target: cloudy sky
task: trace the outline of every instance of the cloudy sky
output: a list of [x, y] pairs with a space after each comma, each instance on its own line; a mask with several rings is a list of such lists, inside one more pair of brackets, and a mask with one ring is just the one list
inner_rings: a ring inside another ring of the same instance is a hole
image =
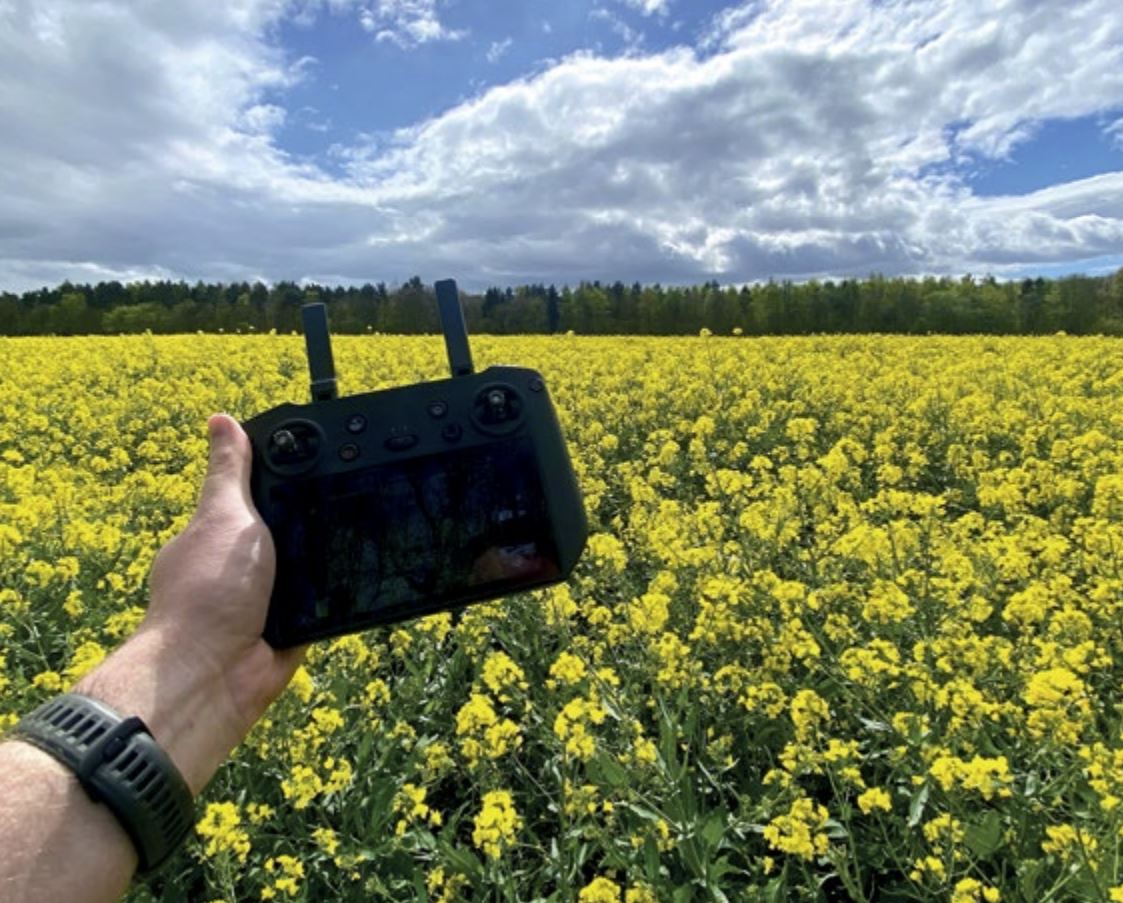
[[765, 0], [732, 5], [710, 0], [33, 0], [0, 0], [0, 288], [19, 290], [60, 281], [156, 277], [351, 282], [456, 277], [468, 288], [536, 281], [572, 284], [584, 278], [670, 283], [865, 274], [992, 273], [1001, 276], [1108, 271], [1123, 265], [1123, 21], [1118, 0]]

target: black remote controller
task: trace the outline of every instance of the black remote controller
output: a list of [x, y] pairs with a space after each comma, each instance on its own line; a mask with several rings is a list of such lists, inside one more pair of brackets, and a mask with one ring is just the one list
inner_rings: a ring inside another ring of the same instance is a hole
[[252, 496], [272, 534], [277, 553], [277, 573], [263, 636], [278, 649], [398, 621], [561, 581], [572, 572], [588, 538], [585, 512], [562, 432], [542, 376], [532, 369], [499, 365], [474, 374], [456, 283], [447, 279], [434, 285], [453, 378], [338, 398], [324, 304], [305, 305], [302, 312], [312, 383], [311, 404], [282, 404], [243, 424], [253, 446]]

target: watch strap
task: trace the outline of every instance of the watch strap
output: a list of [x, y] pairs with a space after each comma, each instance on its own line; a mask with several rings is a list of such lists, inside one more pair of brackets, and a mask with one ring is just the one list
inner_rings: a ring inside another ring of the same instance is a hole
[[137, 848], [141, 871], [151, 871], [166, 861], [185, 839], [194, 821], [193, 795], [181, 774], [139, 717], [122, 718], [109, 706], [83, 694], [67, 693], [47, 702], [23, 718], [14, 729], [15, 736], [38, 747], [74, 770], [82, 787], [94, 802], [102, 802], [112, 811]]

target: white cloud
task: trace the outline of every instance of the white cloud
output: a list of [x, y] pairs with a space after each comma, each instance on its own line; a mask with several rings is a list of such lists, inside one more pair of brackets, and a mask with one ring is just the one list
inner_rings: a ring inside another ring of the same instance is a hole
[[618, 0], [626, 5], [641, 12], [645, 17], [654, 14], [664, 15], [668, 12], [671, 0]]
[[[284, 113], [279, 99], [308, 66], [289, 63], [273, 42], [280, 19], [309, 9], [274, 0], [87, 3], [83, 0], [0, 1], [0, 287], [19, 287], [89, 274], [172, 274], [190, 278], [299, 278], [327, 272], [349, 280], [455, 276], [471, 287], [491, 282], [601, 278], [669, 282], [871, 272], [1001, 271], [1118, 254], [1123, 245], [1123, 172], [1011, 197], [979, 198], [954, 174], [956, 160], [1003, 156], [1047, 118], [1110, 116], [1123, 105], [1123, 23], [1112, 0], [876, 3], [871, 0], [772, 0], [716, 17], [704, 46], [614, 59], [578, 54], [379, 141], [335, 149], [344, 177], [292, 162], [273, 143]], [[337, 11], [378, 13], [370, 32], [393, 31], [418, 42], [433, 26], [408, 27], [407, 4], [331, 1]]]
[[[1015, 262], [1080, 258], [1119, 250], [1123, 184], [1108, 180], [1089, 192], [1082, 183], [1013, 202], [976, 199], [955, 180], [924, 175], [926, 168], [965, 152], [994, 156], [1006, 153], [1036, 119], [1091, 114], [1123, 99], [1122, 26], [1084, 33], [1089, 21], [1109, 21], [1106, 3], [1085, 3], [1044, 29], [1037, 4], [1006, 4], [999, 33], [983, 13], [966, 4], [950, 15], [941, 5], [913, 3], [905, 7], [828, 3], [803, 2], [759, 8], [722, 36], [718, 53], [703, 59], [686, 49], [630, 60], [574, 57], [531, 81], [508, 85], [402, 136], [403, 147], [355, 169], [355, 178], [400, 202], [423, 198], [445, 210], [445, 240], [472, 243], [472, 218], [483, 224], [481, 241], [465, 259], [490, 259], [513, 277], [555, 273], [645, 278], [756, 277], [821, 273], [999, 268]], [[493, 234], [518, 239], [486, 247]]]
[[[376, 0], [374, 4], [361, 6], [358, 18], [363, 29], [374, 34], [377, 41], [390, 41], [403, 47], [443, 40], [456, 41], [466, 36], [467, 31], [447, 28], [440, 20], [437, 0]], [[338, 4], [346, 0], [337, 0]]]
[[274, 104], [256, 104], [243, 111], [239, 121], [242, 128], [250, 134], [272, 135], [284, 124], [286, 117], [285, 109]]
[[0, 289], [13, 287], [19, 290], [53, 285], [65, 281], [77, 284], [85, 283], [92, 284], [111, 281], [127, 282], [148, 280], [153, 281], [182, 278], [181, 274], [156, 266], [140, 268], [116, 268], [89, 261], [43, 260], [0, 260]]
[[467, 30], [448, 28], [441, 20], [440, 8], [449, 0], [279, 0], [283, 12], [288, 22], [304, 28], [314, 27], [323, 12], [355, 18], [361, 28], [372, 35], [379, 41], [389, 41], [406, 48], [433, 41], [458, 40], [466, 36]]
[[493, 64], [498, 62], [509, 50], [512, 45], [512, 39], [509, 37], [501, 41], [493, 41], [490, 46], [486, 54], [487, 61]]
[[1113, 145], [1118, 149], [1123, 150], [1123, 117], [1120, 117], [1108, 125], [1104, 130], [1107, 135], [1111, 136]]
[[643, 45], [645, 39], [642, 32], [632, 27], [613, 11], [603, 7], [599, 7], [592, 10], [589, 14], [590, 19], [596, 21], [603, 21], [607, 23], [612, 32], [620, 38], [627, 53], [633, 53]]

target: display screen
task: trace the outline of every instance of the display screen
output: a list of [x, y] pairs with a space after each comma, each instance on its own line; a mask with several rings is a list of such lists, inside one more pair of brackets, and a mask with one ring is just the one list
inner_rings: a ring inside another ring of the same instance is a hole
[[414, 458], [337, 475], [284, 484], [272, 489], [267, 519], [273, 531], [277, 555], [277, 593], [285, 601], [281, 619], [290, 629], [320, 632], [352, 624], [395, 620], [433, 609], [437, 600], [445, 607], [550, 580], [561, 573], [531, 440], [519, 438], [443, 454]]

